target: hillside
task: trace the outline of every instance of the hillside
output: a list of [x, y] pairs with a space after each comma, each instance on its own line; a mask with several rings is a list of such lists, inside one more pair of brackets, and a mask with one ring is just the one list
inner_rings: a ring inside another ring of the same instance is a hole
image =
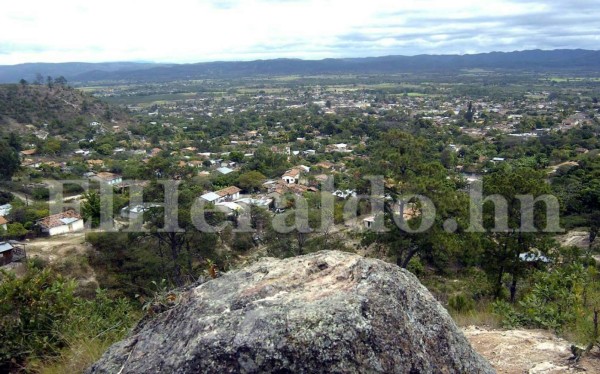
[[8, 66], [0, 66], [0, 82], [11, 83], [17, 82], [22, 78], [31, 79], [38, 73], [44, 75], [62, 75], [71, 81], [83, 82], [102, 81], [159, 81], [189, 79], [210, 78], [244, 77], [266, 75], [276, 75], [353, 74], [381, 74], [427, 72], [453, 72], [465, 69], [490, 69], [540, 71], [567, 71], [571, 70], [588, 71], [597, 71], [600, 67], [600, 51], [563, 49], [550, 51], [536, 50], [509, 52], [496, 52], [466, 55], [438, 55], [392, 56], [361, 58], [332, 58], [320, 60], [280, 59], [248, 61], [208, 62], [189, 64], [117, 63], [69, 63], [47, 64], [27, 64]]
[[146, 68], [156, 67], [160, 64], [148, 63], [124, 62], [94, 63], [71, 62], [67, 63], [28, 63], [13, 65], [0, 66], [0, 83], [14, 83], [19, 82], [21, 78], [32, 82], [38, 73], [44, 77], [48, 76], [64, 76], [69, 79], [78, 75], [95, 71], [111, 72], [137, 70], [142, 70]]
[[121, 109], [112, 106], [79, 90], [67, 86], [55, 85], [51, 87], [44, 85], [30, 85], [13, 84], [9, 85], [0, 85], [0, 125], [6, 126], [12, 131], [23, 132], [26, 124], [38, 127], [48, 124], [47, 129], [50, 134], [67, 133], [75, 126], [93, 121], [104, 122], [125, 122], [128, 118], [127, 114]]

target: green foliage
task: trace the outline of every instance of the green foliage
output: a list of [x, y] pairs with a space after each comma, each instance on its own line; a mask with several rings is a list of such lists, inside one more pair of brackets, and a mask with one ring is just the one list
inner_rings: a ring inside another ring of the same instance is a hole
[[22, 277], [18, 278], [12, 273], [0, 271], [0, 320], [2, 324], [0, 331], [0, 371], [4, 372], [15, 369], [27, 362], [42, 362], [54, 359], [77, 344], [87, 341], [96, 340], [106, 345], [122, 338], [137, 319], [139, 315], [135, 308], [124, 299], [110, 297], [106, 291], [98, 290], [93, 300], [87, 300], [75, 296], [76, 282], [64, 278], [50, 269], [42, 269], [30, 263], [26, 272]]
[[[533, 225], [537, 232], [525, 232], [520, 229], [522, 224], [520, 195], [530, 195], [534, 198], [550, 192], [549, 186], [544, 182], [545, 173], [528, 168], [506, 168], [497, 170], [485, 176], [483, 182], [484, 196], [499, 195], [506, 201], [507, 209], [503, 210], [489, 202], [484, 205], [483, 216], [483, 227], [486, 231], [485, 259], [484, 266], [492, 282], [495, 286], [495, 294], [498, 299], [502, 293], [503, 284], [502, 280], [505, 274], [511, 274], [510, 299], [514, 302], [517, 289], [518, 279], [522, 277], [528, 264], [520, 260], [519, 255], [523, 253], [527, 253], [534, 249], [545, 255], [554, 244], [548, 233], [541, 231], [546, 226], [546, 205], [537, 204], [533, 213]], [[496, 230], [495, 226], [502, 221], [506, 223], [507, 227], [501, 230]]]
[[14, 174], [18, 169], [20, 165], [20, 161], [19, 156], [16, 149], [11, 146], [4, 140], [0, 138], [0, 180], [10, 180]]
[[418, 257], [415, 257], [411, 258], [408, 264], [407, 269], [408, 270], [412, 273], [418, 276], [422, 275], [424, 273], [425, 269], [423, 265]]
[[0, 191], [0, 205], [3, 205], [11, 202], [13, 198], [13, 197], [12, 193], [8, 192]]
[[81, 208], [81, 213], [85, 220], [91, 222], [92, 228], [96, 228], [100, 225], [101, 213], [101, 203], [100, 194], [94, 191], [84, 194], [83, 199], [85, 200]]
[[24, 277], [16, 278], [12, 273], [0, 272], [0, 320], [2, 324], [0, 331], [0, 368], [5, 370], [15, 363], [20, 363], [29, 357], [37, 357], [57, 354], [58, 350], [64, 346], [64, 340], [60, 332], [61, 328], [76, 304], [76, 299], [74, 295], [75, 283], [65, 279], [49, 270], [40, 270], [30, 267]]
[[32, 197], [36, 200], [47, 200], [49, 197], [49, 192], [48, 188], [42, 187], [37, 187], [32, 190]]
[[510, 329], [522, 326], [523, 322], [522, 316], [514, 310], [513, 306], [504, 300], [498, 299], [492, 303], [492, 309], [494, 313], [502, 318], [501, 322], [503, 327]]
[[252, 233], [236, 233], [233, 239], [232, 247], [235, 251], [242, 252], [246, 252], [254, 247], [254, 243]]
[[448, 303], [449, 307], [454, 311], [460, 313], [469, 312], [467, 311], [473, 310], [475, 305], [474, 300], [462, 294], [462, 293], [449, 297]]
[[290, 165], [287, 159], [287, 155], [275, 153], [264, 147], [259, 147], [256, 151], [252, 159], [247, 166], [247, 170], [255, 170], [266, 176], [271, 178], [278, 177], [286, 171]]
[[7, 226], [7, 230], [4, 233], [5, 238], [8, 239], [21, 239], [26, 236], [29, 232], [21, 223], [17, 222], [13, 223], [9, 223]]
[[520, 326], [549, 329], [559, 332], [570, 332], [578, 343], [586, 344], [598, 342], [598, 336], [593, 324], [594, 312], [600, 311], [600, 287], [598, 283], [599, 278], [597, 270], [593, 267], [584, 267], [578, 260], [571, 263], [567, 263], [549, 271], [536, 271], [533, 275], [531, 280], [532, 286], [517, 305], [512, 305], [502, 300], [495, 301], [493, 305], [495, 313], [501, 316], [504, 325], [510, 328]]
[[250, 171], [240, 175], [238, 179], [238, 183], [239, 187], [246, 191], [251, 192], [249, 193], [255, 192], [261, 188], [262, 184], [267, 178], [261, 173], [257, 171]]

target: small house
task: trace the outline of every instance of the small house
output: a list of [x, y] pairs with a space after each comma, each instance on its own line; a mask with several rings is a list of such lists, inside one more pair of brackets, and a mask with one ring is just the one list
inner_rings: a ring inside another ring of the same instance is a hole
[[120, 212], [120, 216], [125, 219], [136, 220], [140, 217], [142, 217], [144, 213], [148, 211], [152, 208], [161, 207], [161, 204], [149, 203], [145, 203], [139, 205], [123, 207]]
[[83, 218], [73, 210], [69, 210], [64, 212], [46, 217], [38, 221], [38, 225], [44, 233], [46, 233], [51, 236], [84, 230], [84, 225]]
[[105, 183], [109, 185], [115, 185], [121, 183], [122, 183], [122, 177], [119, 175], [108, 172], [102, 172], [95, 174], [97, 175], [91, 179], [93, 179], [98, 181], [102, 183]]
[[5, 218], [6, 217], [0, 216], [0, 228], [4, 229], [2, 230], [7, 230], [7, 226], [8, 222]]
[[300, 169], [295, 168], [288, 171], [282, 176], [282, 180], [287, 184], [297, 184], [300, 178]]
[[13, 260], [13, 252], [14, 248], [10, 243], [4, 242], [0, 242], [0, 265], [5, 265], [10, 264]]
[[5, 216], [9, 215], [12, 209], [12, 205], [10, 204], [3, 204], [5, 205], [0, 205], [0, 216]]
[[210, 203], [216, 203], [222, 197], [214, 192], [208, 192], [208, 193], [201, 195], [201, 197], [200, 198]]
[[217, 169], [217, 173], [218, 172], [221, 174], [226, 175], [231, 173], [235, 171], [234, 170], [227, 167], [221, 167]]
[[220, 197], [220, 201], [218, 202], [228, 201], [232, 201], [236, 200], [240, 198], [240, 191], [241, 191], [238, 187], [234, 186], [230, 186], [228, 187], [215, 192]]
[[209, 192], [201, 196], [202, 199], [208, 202], [214, 203], [216, 204], [226, 202], [231, 202], [240, 198], [240, 191], [241, 191], [238, 187], [234, 186], [229, 186], [229, 187], [213, 192]]
[[366, 229], [370, 229], [374, 224], [375, 220], [375, 216], [370, 216], [365, 218], [364, 217], [363, 222], [364, 226]]

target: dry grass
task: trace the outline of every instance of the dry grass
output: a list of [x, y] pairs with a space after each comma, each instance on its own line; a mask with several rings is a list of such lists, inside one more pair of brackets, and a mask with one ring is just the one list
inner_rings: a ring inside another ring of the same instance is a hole
[[485, 327], [491, 329], [501, 328], [501, 320], [499, 316], [491, 312], [491, 308], [488, 302], [481, 302], [476, 304], [475, 308], [472, 310], [464, 312], [457, 312], [449, 311], [456, 324], [460, 327], [474, 326]]
[[83, 373], [90, 366], [99, 359], [113, 342], [97, 339], [83, 338], [85, 339], [73, 339], [68, 342], [68, 347], [64, 349], [59, 357], [51, 361], [38, 362], [33, 365], [34, 371], [43, 374]]

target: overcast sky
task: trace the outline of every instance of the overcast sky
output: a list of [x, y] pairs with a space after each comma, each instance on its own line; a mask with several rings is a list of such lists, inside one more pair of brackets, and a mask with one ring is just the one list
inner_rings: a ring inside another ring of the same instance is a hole
[[13, 64], [26, 62], [109, 61], [195, 62], [221, 60], [245, 60], [287, 57], [310, 59], [373, 56], [396, 54], [411, 55], [426, 53], [437, 54], [567, 48], [600, 49], [600, 1], [596, 0], [454, 0], [389, 0], [222, 0], [188, 0], [154, 1], [122, 0], [57, 0], [49, 1], [19, 0], [3, 2], [0, 14], [0, 64]]

